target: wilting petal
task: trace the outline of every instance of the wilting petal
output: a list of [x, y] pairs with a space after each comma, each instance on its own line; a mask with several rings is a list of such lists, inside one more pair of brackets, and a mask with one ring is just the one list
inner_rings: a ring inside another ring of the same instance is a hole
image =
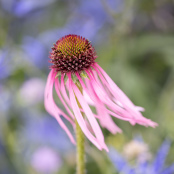
[[137, 106], [136, 107], [137, 111], [144, 112], [145, 110], [143, 107]]
[[122, 132], [120, 128], [114, 123], [112, 119], [108, 113], [108, 111], [100, 99], [99, 99], [94, 90], [92, 87], [93, 84], [92, 84], [90, 80], [86, 79], [86, 83], [88, 87], [89, 92], [90, 90], [91, 95], [95, 96], [95, 105], [99, 118], [99, 120], [102, 126], [106, 128], [112, 133], [115, 134], [113, 133], [119, 132], [121, 133]]
[[[91, 84], [91, 90], [89, 87], [87, 88], [84, 83], [82, 79], [81, 78], [77, 72], [76, 74], [77, 76], [79, 81], [82, 86], [82, 87], [87, 94], [89, 97], [90, 95], [90, 98], [94, 101], [95, 101], [94, 107], [95, 105], [96, 107], [97, 102], [96, 101], [95, 93], [96, 92], [91, 92], [92, 89], [94, 91], [94, 88], [92, 88], [93, 86], [93, 82], [92, 84], [91, 80], [85, 79], [86, 84], [88, 84], [88, 80], [90, 84], [91, 82], [92, 86]], [[128, 121], [132, 120], [129, 118], [125, 118], [120, 116], [116, 114], [113, 115], [120, 119], [127, 121]], [[103, 103], [103, 107], [107, 110], [108, 113], [112, 115], [110, 111], [106, 109], [106, 108]], [[96, 116], [94, 117], [100, 118], [100, 116]], [[101, 97], [97, 97], [99, 101], [99, 99]]]
[[[62, 75], [61, 78], [61, 85], [60, 89], [63, 96], [69, 106], [71, 105], [70, 102], [70, 101], [69, 97], [68, 97], [66, 92], [64, 79], [64, 75]], [[69, 81], [69, 80], [66, 82], [67, 88], [69, 84], [68, 85]]]
[[73, 89], [79, 102], [83, 109], [86, 117], [87, 117], [94, 132], [96, 137], [103, 147], [107, 147], [106, 146], [104, 142], [104, 137], [100, 128], [90, 108], [86, 102], [83, 96], [80, 92], [76, 85], [73, 85]]
[[52, 69], [51, 72], [49, 74], [47, 81], [45, 92], [45, 107], [48, 113], [50, 113], [50, 115], [54, 116], [56, 120], [57, 120], [60, 125], [65, 131], [69, 137], [72, 143], [75, 144], [75, 141], [72, 135], [66, 126], [63, 122], [60, 117], [60, 115], [66, 116], [66, 114], [57, 107], [53, 99], [52, 92], [53, 94], [53, 87], [55, 76], [54, 72], [53, 71]]
[[[121, 129], [117, 126], [116, 125], [113, 121], [109, 115], [106, 111], [106, 109], [104, 105], [99, 99], [96, 95], [94, 91], [92, 91], [92, 89], [88, 87], [88, 90], [78, 73], [76, 73], [76, 75], [78, 79], [82, 86], [83, 90], [91, 101], [91, 103], [95, 106], [97, 111], [98, 111], [98, 116], [97, 116], [94, 114], [99, 120], [103, 127], [107, 128], [110, 132], [114, 133], [119, 132], [121, 132]], [[89, 85], [88, 80], [89, 82], [91, 81], [86, 78], [85, 81], [87, 85]], [[92, 99], [94, 100], [91, 100]]]
[[94, 77], [88, 72], [87, 73], [90, 78], [93, 88], [97, 95], [103, 103], [107, 105], [110, 109], [116, 111], [114, 112], [119, 113], [119, 115], [123, 116], [121, 117], [131, 118], [133, 119], [131, 115], [124, 109], [120, 107], [109, 99], [109, 97], [108, 97], [106, 92], [102, 90], [102, 89], [99, 84], [95, 81]]
[[[112, 98], [109, 99], [110, 102], [109, 103], [107, 102], [112, 110], [113, 107], [113, 111], [115, 107], [115, 112], [120, 112], [120, 114], [122, 113], [123, 118], [124, 116], [134, 119], [135, 117], [136, 119], [135, 114], [131, 114], [132, 111], [131, 109], [131, 112], [128, 113], [126, 109], [128, 108], [123, 107], [123, 105], [121, 101], [121, 97], [116, 93], [113, 93], [111, 89], [110, 88], [110, 84], [108, 84], [104, 78], [98, 70], [97, 68], [95, 69], [98, 73], [99, 77], [100, 77], [102, 82], [105, 86], [107, 88], [108, 88], [107, 91], [106, 90], [105, 91], [104, 89], [105, 93], [109, 93], [107, 92], [108, 90], [112, 95]], [[94, 81], [99, 82], [97, 83], [100, 87], [101, 89], [103, 86], [99, 80], [98, 81], [97, 76]], [[110, 96], [109, 94], [108, 97]], [[119, 109], [122, 108], [121, 110]], [[113, 98], [114, 97], [116, 98]], [[114, 101], [116, 102], [113, 102]]]
[[100, 143], [91, 133], [88, 129], [86, 125], [85, 121], [80, 111], [79, 107], [75, 98], [74, 91], [73, 92], [73, 87], [72, 83], [71, 76], [72, 75], [68, 74], [69, 80], [69, 87], [70, 99], [73, 111], [78, 123], [79, 124], [81, 128], [84, 133], [93, 144], [95, 144], [101, 151], [104, 148], [106, 151], [107, 149], [108, 148], [103, 146], [105, 145], [101, 144]]
[[[142, 125], [154, 127], [158, 124], [150, 120], [145, 118], [139, 111], [140, 110], [142, 110], [142, 108], [140, 108], [134, 105], [130, 100], [118, 87], [112, 80], [104, 71], [99, 65], [95, 64], [95, 66], [94, 67], [102, 81], [105, 85], [115, 98], [116, 100], [120, 101], [123, 106], [129, 113], [129, 115], [132, 115], [137, 123], [141, 123]], [[100, 73], [98, 69], [100, 69], [101, 72]], [[105, 76], [106, 80], [104, 78]], [[102, 75], [101, 73], [102, 71]]]
[[83, 90], [83, 95], [85, 99], [89, 105], [95, 106], [95, 104], [91, 99], [87, 93], [86, 90]]
[[[56, 81], [55, 79], [55, 87], [57, 94], [59, 97], [65, 108], [71, 117], [74, 119], [74, 115], [72, 113], [63, 99], [60, 93], [60, 86], [58, 78]], [[74, 122], [73, 121], [73, 123], [74, 123]]]
[[[123, 101], [124, 99], [124, 105], [125, 103], [129, 106], [134, 106], [134, 105], [131, 101], [122, 91], [113, 81], [101, 67], [97, 64], [95, 64], [95, 67], [94, 65], [96, 71], [98, 72], [98, 76], [99, 74], [101, 78], [102, 76], [101, 77], [100, 73], [101, 72], [107, 81], [110, 86], [111, 93], [112, 92], [114, 93], [112, 94], [117, 94]], [[102, 79], [102, 82], [104, 82], [106, 81]], [[99, 73], [98, 68], [100, 71]]]

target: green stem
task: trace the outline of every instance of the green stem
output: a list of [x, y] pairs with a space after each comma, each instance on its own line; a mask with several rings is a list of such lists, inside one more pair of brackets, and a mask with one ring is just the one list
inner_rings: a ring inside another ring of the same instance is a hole
[[84, 174], [85, 172], [85, 153], [84, 142], [85, 138], [83, 133], [77, 121], [76, 122], [76, 138], [77, 144], [76, 159], [77, 166], [76, 171], [77, 169], [76, 174]]
[[[77, 165], [76, 169], [76, 171], [77, 169], [76, 174], [85, 174], [85, 145], [84, 147], [85, 138], [84, 134], [81, 129], [77, 121], [78, 120], [75, 120], [76, 128], [76, 144], [77, 142], [76, 149], [76, 167]], [[83, 90], [81, 85], [78, 84], [80, 83], [76, 83], [76, 85], [79, 89], [82, 94], [83, 92]], [[78, 104], [79, 108], [81, 108], [81, 106], [76, 96], [76, 100]], [[83, 112], [82, 115], [84, 115]]]

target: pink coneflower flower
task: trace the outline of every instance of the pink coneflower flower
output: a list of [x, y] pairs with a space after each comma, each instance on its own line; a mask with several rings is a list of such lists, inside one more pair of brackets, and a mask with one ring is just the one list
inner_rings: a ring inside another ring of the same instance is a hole
[[[112, 80], [98, 64], [95, 60], [97, 58], [95, 50], [87, 39], [77, 35], [66, 35], [57, 41], [52, 48], [50, 55], [51, 63], [53, 63], [47, 81], [45, 92], [45, 108], [51, 115], [55, 117], [60, 125], [66, 132], [72, 143], [75, 143], [74, 137], [62, 120], [61, 115], [66, 119], [75, 127], [75, 119], [78, 123], [86, 137], [100, 150], [104, 149], [108, 152], [108, 149], [105, 143], [103, 134], [99, 125], [107, 129], [114, 134], [121, 131], [121, 130], [112, 119], [111, 116], [130, 122], [133, 126], [137, 123], [141, 125], [154, 127], [158, 125], [150, 120], [142, 116], [140, 111], [144, 111], [142, 107], [136, 106], [130, 100]], [[60, 109], [55, 103], [53, 97], [53, 86], [54, 86], [57, 94], [66, 109], [67, 113]]]

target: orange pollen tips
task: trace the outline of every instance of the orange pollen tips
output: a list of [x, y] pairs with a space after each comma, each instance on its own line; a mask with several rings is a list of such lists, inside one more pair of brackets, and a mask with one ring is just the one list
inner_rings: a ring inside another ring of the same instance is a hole
[[97, 56], [94, 48], [89, 41], [81, 36], [75, 35], [66, 35], [57, 41], [52, 48], [52, 51], [49, 58], [51, 59], [50, 62], [54, 64], [50, 67], [53, 69], [57, 72], [59, 72], [59, 71], [64, 73], [71, 72], [76, 72], [76, 71], [80, 72], [86, 69], [87, 69], [94, 63]]

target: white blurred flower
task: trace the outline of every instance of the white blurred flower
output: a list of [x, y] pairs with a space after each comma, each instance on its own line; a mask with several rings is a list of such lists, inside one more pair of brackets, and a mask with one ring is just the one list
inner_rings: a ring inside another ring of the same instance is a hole
[[130, 141], [128, 144], [126, 144], [123, 149], [123, 154], [128, 160], [137, 159], [140, 161], [142, 161], [147, 160], [151, 158], [151, 154], [150, 154], [148, 145], [141, 141], [135, 140]]
[[61, 160], [57, 153], [52, 149], [47, 147], [44, 147], [40, 148], [33, 153], [31, 160], [31, 165], [37, 172], [44, 173], [52, 173], [58, 171], [59, 167], [60, 169], [61, 164]]
[[19, 95], [20, 99], [21, 100], [23, 105], [33, 105], [41, 101], [42, 100], [43, 100], [45, 84], [44, 81], [38, 78], [34, 78], [30, 79], [25, 82], [24, 82], [19, 91]]

